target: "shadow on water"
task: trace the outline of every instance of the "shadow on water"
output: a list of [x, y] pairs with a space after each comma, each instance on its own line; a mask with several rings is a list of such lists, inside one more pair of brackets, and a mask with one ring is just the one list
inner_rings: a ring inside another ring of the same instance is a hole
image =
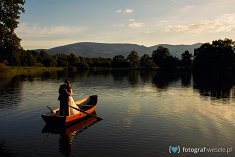
[[[133, 87], [141, 83], [146, 83], [150, 82], [158, 89], [162, 90], [166, 90], [170, 87], [178, 86], [188, 88], [192, 87], [196, 92], [200, 93], [201, 96], [208, 97], [208, 96], [217, 99], [221, 99], [226, 98], [235, 97], [234, 91], [235, 79], [235, 75], [230, 72], [215, 73], [201, 72], [193, 72], [190, 70], [186, 70], [180, 69], [182, 70], [159, 70], [155, 71], [141, 70], [142, 71], [136, 70], [123, 70], [101, 71], [97, 71], [87, 72], [86, 75], [83, 75], [85, 77], [106, 77], [110, 75], [112, 76], [114, 81], [113, 88], [120, 88], [120, 83], [125, 83], [125, 82]], [[82, 75], [82, 73], [78, 74]], [[104, 86], [106, 85], [108, 84], [104, 84]]]
[[152, 78], [152, 84], [159, 89], [167, 89], [170, 85], [171, 87], [173, 82], [174, 83], [181, 81], [181, 84], [179, 84], [183, 87], [187, 87], [191, 86], [191, 75], [192, 77], [191, 71], [185, 70], [177, 70], [179, 71], [173, 70], [168, 70], [170, 71], [163, 70], [165, 71], [160, 70], [155, 73]]
[[131, 71], [129, 76], [128, 77], [128, 81], [130, 85], [134, 86], [138, 84], [139, 82], [139, 78], [140, 74], [139, 71], [135, 70], [133, 71]]
[[174, 86], [174, 84], [172, 83], [181, 82], [180, 86], [183, 87], [188, 87], [192, 86], [192, 88], [202, 96], [205, 97], [210, 97], [216, 99], [223, 99], [226, 101], [227, 98], [234, 98], [235, 96], [234, 88], [235, 86], [235, 76], [233, 73], [224, 71], [225, 72], [218, 72], [214, 73], [210, 72], [196, 71], [193, 72], [189, 71], [180, 70], [178, 71], [158, 71], [154, 74], [152, 78], [152, 82], [158, 89], [165, 90], [170, 86]]
[[3, 157], [14, 157], [18, 155], [14, 152], [12, 152], [12, 148], [9, 146], [8, 146], [6, 141], [2, 139], [0, 139], [0, 156]]
[[58, 142], [59, 151], [62, 155], [67, 157], [71, 156], [73, 143], [77, 135], [90, 127], [101, 120], [102, 119], [100, 119], [93, 117], [89, 117], [85, 119], [68, 127], [57, 128], [54, 126], [45, 125], [42, 131], [42, 133], [47, 133], [48, 135], [49, 138], [49, 134], [54, 134], [59, 135]]
[[22, 85], [22, 76], [15, 76], [15, 77], [7, 79], [1, 80], [0, 87], [0, 109], [4, 108], [5, 109], [10, 108], [14, 107], [13, 108], [17, 107], [21, 99], [21, 97], [22, 91], [21, 93]]
[[53, 72], [47, 72], [35, 74], [25, 74], [7, 77], [8, 78], [0, 78], [0, 109], [4, 109], [13, 108], [17, 107], [20, 102], [21, 102], [22, 92], [24, 82], [34, 82], [36, 78], [37, 79], [40, 78], [42, 82], [43, 81], [48, 81], [48, 79], [60, 79], [60, 77], [65, 75], [66, 73], [68, 76], [68, 72], [64, 71], [57, 71]]
[[133, 86], [133, 87], [137, 85], [138, 84], [140, 80], [139, 75], [140, 77], [140, 71], [138, 70], [113, 70], [111, 73], [113, 77], [114, 82], [118, 83], [119, 82], [123, 82], [127, 81], [129, 85]]
[[235, 81], [235, 75], [230, 72], [223, 71], [225, 72], [213, 72], [215, 73], [209, 72], [194, 72], [193, 75], [193, 83], [194, 81], [193, 88], [195, 89], [203, 96], [210, 97], [218, 99], [224, 99], [232, 97], [230, 96], [234, 97], [235, 95], [234, 96], [235, 93], [231, 91], [234, 89]]
[[201, 72], [192, 72], [189, 70], [157, 70], [153, 71], [143, 70], [117, 70], [95, 71], [91, 71], [79, 72], [71, 70], [63, 70], [65, 71], [47, 72], [36, 75], [21, 75], [6, 79], [1, 79], [0, 84], [0, 102], [1, 100], [0, 108], [11, 108], [17, 106], [21, 100], [23, 81], [32, 82], [39, 79], [41, 81], [56, 80], [63, 81], [64, 78], [69, 78], [70, 82], [80, 81], [84, 81], [81, 83], [89, 84], [93, 81], [100, 86], [108, 86], [114, 88], [121, 88], [130, 86], [135, 87], [141, 84], [151, 83], [155, 87], [160, 91], [164, 91], [171, 87], [177, 86], [185, 88], [193, 88], [195, 92], [199, 92], [201, 96], [206, 97], [211, 97], [217, 99], [225, 99], [230, 98], [234, 99], [235, 95], [235, 80], [235, 75], [230, 72], [215, 73]]
[[186, 70], [182, 72], [181, 75], [181, 82], [182, 86], [187, 87], [191, 86], [192, 82], [191, 84], [192, 76], [192, 74], [190, 70]]
[[140, 73], [140, 78], [143, 83], [147, 83], [150, 82], [153, 77], [156, 73], [155, 71], [145, 70], [141, 70]]
[[167, 89], [171, 83], [176, 82], [180, 79], [180, 76], [178, 72], [176, 71], [159, 71], [153, 76], [152, 81], [153, 85], [154, 85], [159, 89]]
[[128, 77], [130, 73], [130, 71], [128, 70], [123, 70], [117, 71], [119, 70], [113, 70], [111, 73], [113, 77], [113, 80], [116, 82], [120, 82], [125, 81]]

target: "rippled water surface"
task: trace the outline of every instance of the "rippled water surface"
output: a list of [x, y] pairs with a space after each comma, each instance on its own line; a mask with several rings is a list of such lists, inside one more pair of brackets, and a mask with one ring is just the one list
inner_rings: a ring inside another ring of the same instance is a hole
[[[233, 147], [234, 151], [228, 154], [224, 153], [213, 153], [209, 155], [214, 157], [235, 156], [235, 90], [234, 77], [225, 75], [217, 75], [193, 74], [190, 72], [171, 72], [116, 71], [112, 72], [60, 73], [46, 73], [42, 75], [30, 76], [18, 76], [11, 78], [1, 79], [0, 88], [0, 156], [22, 156], [26, 157], [41, 156], [52, 156], [115, 157], [126, 156], [135, 157], [172, 156], [169, 152], [169, 146], [192, 147], [222, 147], [229, 148]], [[58, 87], [67, 76], [70, 80], [73, 88], [74, 99], [80, 99], [94, 94], [98, 95], [98, 101], [96, 114], [104, 119], [97, 122], [96, 119], [89, 119], [82, 124], [65, 129], [51, 130], [43, 131], [45, 124], [40, 115], [48, 111], [47, 105], [53, 108], [57, 108], [59, 103], [57, 99], [58, 95]], [[180, 156], [208, 156], [208, 153], [199, 153], [195, 155], [180, 152]]]

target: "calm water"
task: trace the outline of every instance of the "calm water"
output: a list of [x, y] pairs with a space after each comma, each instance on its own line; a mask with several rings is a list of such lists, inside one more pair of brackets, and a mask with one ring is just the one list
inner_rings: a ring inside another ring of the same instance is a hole
[[[0, 156], [9, 156], [16, 157], [53, 156], [110, 157], [147, 157], [160, 156], [164, 157], [173, 156], [199, 156], [206, 157], [210, 156], [217, 157], [235, 156], [235, 81], [234, 77], [227, 74], [213, 75], [185, 72], [162, 72], [119, 71], [115, 72], [99, 72], [75, 73], [60, 72], [58, 73], [46, 73], [42, 75], [34, 76], [20, 76], [8, 79], [0, 79]], [[48, 105], [53, 108], [57, 108], [59, 103], [57, 99], [58, 95], [58, 87], [67, 76], [70, 79], [73, 87], [74, 99], [82, 98], [94, 94], [98, 95], [97, 115], [103, 118], [103, 120], [95, 123], [94, 119], [72, 128], [57, 130], [51, 130], [43, 131], [45, 124], [40, 115], [49, 111], [46, 107]], [[203, 147], [224, 147], [229, 149], [233, 146], [233, 152], [229, 153], [199, 153], [195, 155], [191, 153], [169, 154], [169, 146], [181, 146], [181, 152], [183, 147], [190, 147], [194, 148]]]

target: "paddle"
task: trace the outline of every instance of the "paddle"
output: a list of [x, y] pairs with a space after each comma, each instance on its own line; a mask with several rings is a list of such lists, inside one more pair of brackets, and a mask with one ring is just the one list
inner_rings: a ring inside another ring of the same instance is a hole
[[51, 111], [52, 115], [54, 113], [52, 109], [48, 106], [46, 107]]
[[74, 106], [68, 106], [70, 107], [84, 113], [92, 117], [96, 118], [100, 120], [102, 120], [102, 118], [97, 116], [95, 116], [84, 111], [78, 108], [72, 107]]

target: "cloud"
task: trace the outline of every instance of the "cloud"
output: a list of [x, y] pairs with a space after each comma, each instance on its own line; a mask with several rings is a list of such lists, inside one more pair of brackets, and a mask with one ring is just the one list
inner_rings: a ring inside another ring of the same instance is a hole
[[121, 24], [120, 27], [126, 27], [134, 29], [138, 29], [144, 26], [144, 23], [136, 21], [135, 19], [129, 19], [128, 22], [128, 24]]
[[232, 14], [225, 14], [221, 16], [214, 20], [210, 20], [202, 21], [197, 23], [189, 24], [167, 25], [169, 26], [166, 27], [166, 31], [171, 32], [195, 32], [199, 33], [204, 32], [214, 32], [218, 33], [225, 32], [234, 32], [235, 30], [235, 13]]
[[118, 13], [130, 14], [134, 12], [134, 10], [132, 9], [119, 9], [115, 11]]
[[131, 22], [133, 23], [129, 23], [128, 26], [130, 28], [134, 28], [134, 29], [143, 27], [145, 25], [141, 22]]
[[50, 48], [55, 46], [68, 44], [71, 43], [76, 42], [80, 39], [77, 37], [81, 37], [86, 31], [86, 28], [79, 27], [73, 26], [60, 25], [50, 26], [43, 26], [36, 24], [30, 25], [26, 23], [20, 23], [16, 31], [17, 35], [23, 40], [21, 42], [23, 47], [27, 49], [44, 48]]
[[20, 23], [19, 27], [16, 30], [16, 32], [17, 34], [26, 38], [28, 37], [33, 38], [31, 37], [38, 38], [36, 37], [45, 38], [51, 37], [51, 38], [55, 36], [67, 36], [77, 34], [85, 30], [84, 29], [84, 28], [73, 26], [58, 25], [52, 26], [43, 26], [35, 24], [33, 25], [29, 25], [26, 23]]

